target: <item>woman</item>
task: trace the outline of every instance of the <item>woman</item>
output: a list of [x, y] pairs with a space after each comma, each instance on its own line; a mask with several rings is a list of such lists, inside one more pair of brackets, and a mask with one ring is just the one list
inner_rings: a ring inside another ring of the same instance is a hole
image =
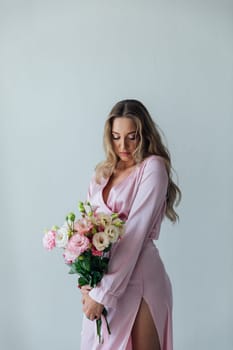
[[[166, 216], [173, 222], [177, 222], [178, 216], [173, 207], [180, 200], [181, 194], [179, 189], [171, 179], [171, 163], [168, 151], [163, 144], [156, 126], [144, 105], [136, 100], [124, 100], [117, 103], [113, 108], [105, 124], [104, 141], [106, 160], [98, 165], [89, 187], [88, 198], [92, 205], [97, 205], [99, 211], [108, 213], [117, 212], [126, 222], [126, 229], [122, 240], [112, 248], [108, 272], [103, 278], [98, 286], [92, 289], [87, 286], [82, 288], [82, 296], [83, 310], [86, 316], [83, 321], [83, 325], [81, 345], [81, 350], [172, 350], [172, 291], [170, 281], [153, 240], [158, 240], [162, 219]], [[103, 323], [104, 343], [99, 345], [96, 335], [96, 325], [93, 321], [100, 317], [104, 306], [108, 311], [108, 319], [112, 333], [108, 335]]]

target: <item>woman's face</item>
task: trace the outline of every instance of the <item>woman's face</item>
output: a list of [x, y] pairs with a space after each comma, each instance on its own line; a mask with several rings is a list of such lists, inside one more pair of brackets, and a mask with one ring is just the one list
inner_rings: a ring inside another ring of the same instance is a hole
[[139, 142], [139, 136], [136, 129], [136, 124], [132, 119], [124, 117], [117, 117], [113, 119], [112, 130], [112, 142], [114, 151], [121, 161], [130, 163], [128, 165], [134, 164], [133, 153], [137, 147]]

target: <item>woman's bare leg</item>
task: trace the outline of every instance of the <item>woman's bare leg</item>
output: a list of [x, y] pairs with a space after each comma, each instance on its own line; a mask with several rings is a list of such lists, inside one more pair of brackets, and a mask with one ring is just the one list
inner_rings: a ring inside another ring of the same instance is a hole
[[142, 299], [132, 330], [131, 334], [132, 340], [132, 346], [133, 350], [161, 350], [158, 336], [157, 331], [148, 306], [144, 299]]

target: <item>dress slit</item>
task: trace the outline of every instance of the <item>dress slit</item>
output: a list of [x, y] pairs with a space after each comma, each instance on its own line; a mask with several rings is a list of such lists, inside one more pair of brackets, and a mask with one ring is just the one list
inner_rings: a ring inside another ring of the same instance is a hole
[[136, 311], [133, 317], [132, 318], [132, 322], [129, 328], [129, 335], [127, 344], [126, 349], [127, 350], [132, 350], [132, 340], [131, 335], [132, 331], [137, 315], [138, 314], [142, 299], [144, 298], [142, 297], [139, 301], [135, 309], [136, 309]]
[[[162, 335], [158, 330], [156, 324], [154, 315], [150, 308], [150, 304], [147, 302], [145, 297], [143, 296], [142, 296], [136, 307], [136, 311], [133, 317], [132, 318], [132, 323], [130, 324], [129, 331], [129, 336], [126, 348], [125, 350], [133, 350], [132, 345], [132, 338], [131, 336], [134, 324], [140, 308], [142, 302], [144, 299], [144, 303], [145, 302], [149, 312], [154, 325], [155, 330], [157, 334], [158, 340], [159, 340], [160, 350], [162, 350], [161, 339], [162, 339]], [[164, 349], [166, 350], [166, 348]]]
[[[151, 310], [150, 304], [151, 303], [147, 302], [145, 295], [143, 297], [150, 311], [151, 316], [153, 320], [155, 328], [156, 329], [159, 340], [160, 346], [160, 350], [171, 350], [173, 349], [172, 344], [172, 316], [170, 312], [169, 311], [169, 307], [167, 307], [166, 312], [163, 316], [159, 314], [159, 311], [156, 312], [156, 309], [155, 311]], [[159, 322], [160, 320], [160, 319], [164, 319], [163, 323]], [[156, 317], [156, 314], [158, 314], [158, 317]], [[157, 319], [157, 324], [156, 322]]]
[[158, 340], [159, 340], [160, 350], [162, 350], [162, 337], [161, 333], [158, 328], [155, 320], [155, 315], [152, 311], [150, 307], [150, 304], [146, 299], [144, 295], [142, 298], [142, 300], [144, 300], [146, 304], [150, 314], [153, 321], [154, 327], [157, 334]]

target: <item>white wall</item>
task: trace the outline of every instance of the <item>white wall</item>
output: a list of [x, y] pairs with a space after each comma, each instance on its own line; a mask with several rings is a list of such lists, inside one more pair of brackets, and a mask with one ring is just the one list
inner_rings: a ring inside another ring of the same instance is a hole
[[147, 0], [90, 1], [40, 0], [28, 1], [0, 0], [0, 79], [1, 209], [1, 247], [0, 348], [4, 350], [40, 350], [72, 348], [78, 350], [81, 320], [80, 296], [75, 284], [76, 278], [67, 274], [68, 270], [58, 252], [49, 253], [43, 250], [41, 242], [44, 228], [61, 223], [68, 212], [75, 209], [78, 200], [85, 199], [87, 186], [95, 164], [103, 158], [102, 135], [104, 121], [113, 104], [123, 98], [137, 98], [144, 102], [166, 136], [183, 193], [183, 200], [179, 210], [180, 224], [176, 226], [164, 223], [159, 244], [162, 257], [173, 283], [174, 297], [174, 334], [175, 350], [229, 350], [233, 345], [232, 325], [233, 266], [232, 233], [233, 222], [232, 183], [233, 174], [232, 157], [232, 128], [233, 48], [232, 1], [220, 1], [196, 0], [191, 1]]

